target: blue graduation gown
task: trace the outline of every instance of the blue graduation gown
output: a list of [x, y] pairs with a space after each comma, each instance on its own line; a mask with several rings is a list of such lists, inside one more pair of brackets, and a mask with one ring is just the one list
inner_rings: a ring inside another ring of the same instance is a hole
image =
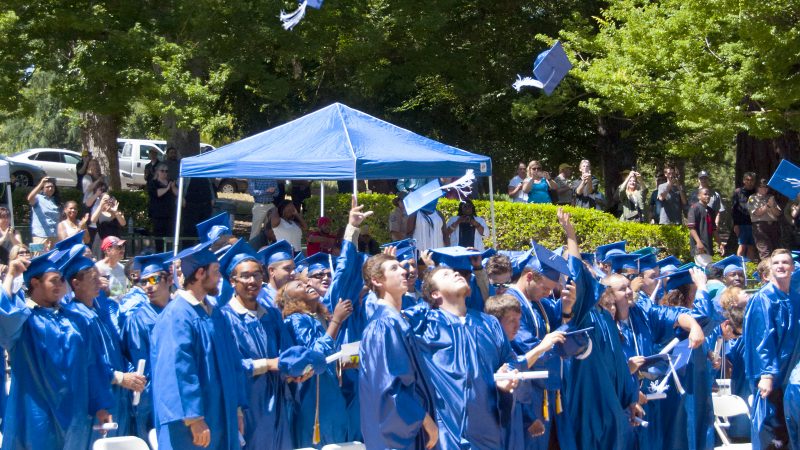
[[245, 449], [293, 448], [289, 421], [291, 401], [286, 383], [278, 372], [272, 371], [253, 377], [253, 360], [277, 358], [282, 348], [281, 344], [283, 323], [280, 312], [273, 308], [268, 309], [260, 307], [256, 313], [237, 311], [229, 302], [221, 309], [232, 327], [237, 346], [243, 358], [242, 365], [245, 374], [249, 408], [244, 411], [245, 427], [244, 437], [246, 444]]
[[144, 290], [140, 286], [135, 286], [120, 298], [118, 314], [118, 325], [120, 330], [124, 329], [126, 319], [139, 307], [144, 304], [148, 304], [149, 300]]
[[229, 322], [217, 307], [212, 307], [210, 315], [199, 305], [193, 305], [182, 295], [187, 295], [184, 291], [180, 291], [159, 316], [153, 329], [151, 357], [152, 367], [152, 388], [154, 404], [154, 415], [160, 449], [194, 449], [190, 428], [184, 424], [184, 419], [203, 417], [211, 432], [211, 443], [208, 449], [239, 449], [237, 407], [245, 407], [247, 403], [244, 391], [244, 376], [241, 366], [241, 356], [235, 344]]
[[[743, 337], [746, 375], [753, 387], [754, 396], [751, 414], [752, 419], [751, 440], [754, 449], [766, 448], [774, 438], [786, 437], [780, 435], [784, 424], [780, 419], [776, 408], [778, 401], [773, 396], [783, 396], [781, 390], [786, 387], [792, 369], [790, 365], [796, 352], [796, 344], [800, 336], [800, 314], [797, 294], [798, 272], [792, 274], [791, 295], [783, 292], [770, 282], [751, 297], [746, 308]], [[756, 386], [763, 374], [773, 375], [773, 394], [767, 399], [761, 399]]]
[[498, 449], [504, 446], [504, 433], [500, 422], [499, 395], [492, 375], [504, 364], [516, 365], [516, 358], [506, 337], [497, 319], [482, 312], [468, 309], [463, 323], [459, 317], [440, 309], [413, 308], [408, 311], [420, 351], [421, 361], [434, 391], [436, 418], [439, 428], [439, 444], [442, 449], [461, 449], [468, 443], [471, 449]]
[[146, 360], [144, 375], [147, 379], [146, 385], [140, 396], [140, 403], [136, 406], [132, 406], [133, 420], [131, 432], [135, 435], [147, 441], [149, 431], [155, 427], [153, 416], [152, 387], [152, 375], [150, 356], [152, 348], [151, 341], [152, 331], [159, 315], [164, 309], [153, 304], [149, 302], [139, 304], [137, 308], [128, 314], [123, 326], [122, 345], [123, 352], [128, 360], [135, 364], [141, 359]]
[[359, 371], [359, 392], [362, 434], [367, 448], [424, 449], [427, 437], [422, 429], [422, 422], [427, 412], [434, 419], [433, 394], [429, 382], [422, 370], [419, 353], [412, 330], [404, 317], [392, 307], [376, 303], [374, 312], [363, 333], [359, 351], [360, 362]]
[[259, 293], [258, 299], [259, 303], [261, 303], [273, 308], [277, 308], [275, 301], [275, 297], [277, 296], [277, 292], [269, 283], [265, 283]]
[[[106, 366], [107, 382], [111, 384], [115, 370], [124, 373], [135, 371], [132, 365], [124, 356], [122, 350], [121, 338], [118, 332], [115, 312], [117, 310], [115, 301], [108, 298], [102, 293], [93, 300], [93, 307], [88, 307], [73, 298], [71, 294], [64, 298], [64, 307], [82, 315], [90, 322], [89, 333], [92, 338], [96, 339]], [[131, 392], [118, 385], [112, 385], [111, 389], [115, 403], [107, 410], [112, 415], [113, 421], [118, 424], [118, 429], [109, 431], [107, 436], [111, 437], [128, 435], [132, 422]], [[92, 432], [92, 442], [104, 437], [98, 432]]]
[[[295, 416], [292, 420], [294, 431], [294, 442], [297, 447], [312, 447], [312, 442], [317, 401], [317, 383], [319, 383], [319, 402], [320, 447], [328, 444], [345, 442], [348, 435], [349, 418], [346, 412], [346, 402], [331, 363], [326, 371], [313, 377], [297, 386], [295, 401]], [[328, 356], [335, 352], [335, 343], [318, 320], [307, 314], [294, 313], [284, 319], [293, 345], [300, 345]]]
[[95, 341], [89, 338], [88, 321], [81, 315], [61, 307], [47, 308], [26, 305], [20, 293], [10, 298], [4, 291], [0, 291], [0, 344], [8, 350], [12, 368], [11, 375], [12, 380], [3, 427], [3, 449], [51, 449], [84, 450], [90, 445], [92, 417], [99, 409], [108, 409], [112, 403], [112, 394]]

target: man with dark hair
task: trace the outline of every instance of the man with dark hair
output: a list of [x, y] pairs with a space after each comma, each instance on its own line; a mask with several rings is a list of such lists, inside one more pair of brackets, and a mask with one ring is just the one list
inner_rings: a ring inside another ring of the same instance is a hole
[[711, 197], [711, 191], [707, 188], [702, 188], [698, 190], [698, 201], [690, 207], [687, 217], [687, 228], [689, 229], [691, 254], [695, 256], [699, 254], [703, 254], [714, 255], [714, 240], [718, 243], [721, 253], [724, 253], [724, 246], [720, 241], [716, 226], [716, 213], [710, 205]]
[[185, 249], [170, 261], [180, 260], [184, 278], [183, 289], [176, 292], [175, 297], [163, 310], [153, 329], [151, 359], [155, 421], [159, 449], [182, 449], [196, 446], [214, 449], [234, 449], [240, 447], [238, 434], [244, 432], [238, 408], [248, 405], [244, 390], [244, 376], [241, 363], [242, 357], [234, 342], [230, 325], [210, 296], [216, 296], [221, 275], [216, 256], [207, 249], [211, 241]]
[[737, 237], [738, 241], [737, 255], [755, 259], [755, 243], [752, 231], [752, 225], [748, 208], [748, 198], [755, 193], [756, 174], [753, 172], [746, 172], [743, 177], [742, 186], [734, 190], [731, 201], [731, 214], [734, 227], [733, 230]]
[[685, 193], [680, 181], [677, 171], [673, 165], [665, 165], [664, 169], [665, 183], [659, 185], [657, 198], [661, 203], [660, 217], [658, 223], [661, 224], [669, 224], [678, 225], [682, 224], [682, 214], [684, 205], [687, 203]]

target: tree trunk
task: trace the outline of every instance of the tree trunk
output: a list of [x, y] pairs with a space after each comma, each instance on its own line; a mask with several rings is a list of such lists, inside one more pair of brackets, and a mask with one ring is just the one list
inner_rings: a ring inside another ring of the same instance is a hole
[[164, 117], [164, 122], [167, 133], [167, 148], [171, 147], [175, 147], [178, 152], [179, 158], [188, 157], [200, 154], [200, 135], [198, 129], [185, 129], [179, 127], [176, 119], [173, 114], [169, 114]]
[[616, 214], [618, 207], [618, 201], [615, 197], [617, 188], [623, 182], [622, 172], [631, 169], [636, 163], [636, 156], [629, 141], [623, 137], [624, 132], [631, 127], [631, 122], [623, 118], [600, 116], [597, 123], [598, 137], [598, 148], [601, 156], [604, 184], [602, 188], [607, 200], [606, 211]]
[[782, 159], [787, 159], [792, 162], [797, 163], [800, 158], [800, 137], [797, 132], [789, 131], [778, 137], [771, 139], [757, 139], [746, 133], [740, 133], [736, 139], [735, 186], [740, 187], [744, 173], [751, 171], [756, 173], [757, 179], [764, 178], [769, 179], [776, 169]]
[[90, 152], [99, 163], [103, 174], [107, 176], [110, 189], [119, 190], [121, 186], [118, 157], [117, 140], [120, 124], [120, 117], [89, 112], [81, 113], [82, 123], [81, 132], [82, 148]]

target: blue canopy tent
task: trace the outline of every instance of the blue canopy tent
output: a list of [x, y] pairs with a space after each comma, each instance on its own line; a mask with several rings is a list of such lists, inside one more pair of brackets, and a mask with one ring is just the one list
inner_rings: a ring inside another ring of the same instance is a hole
[[352, 179], [355, 193], [358, 179], [426, 178], [463, 176], [467, 169], [473, 169], [476, 176], [489, 176], [491, 206], [492, 240], [495, 241], [491, 158], [471, 153], [416, 134], [339, 103], [334, 104], [277, 127], [197, 156], [181, 159], [178, 208], [175, 238], [176, 248], [179, 236], [184, 177], [198, 177], [219, 178], [225, 177], [321, 180], [335, 180]]

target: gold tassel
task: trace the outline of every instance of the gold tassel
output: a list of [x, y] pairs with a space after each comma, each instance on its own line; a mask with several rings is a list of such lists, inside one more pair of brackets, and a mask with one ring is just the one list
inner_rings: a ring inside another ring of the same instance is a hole
[[560, 414], [563, 412], [561, 399], [561, 395], [560, 390], [556, 390], [556, 414]]
[[321, 440], [320, 430], [319, 415], [319, 397], [320, 387], [319, 374], [316, 377], [316, 404], [315, 419], [313, 431], [312, 443], [315, 445], [319, 444]]
[[544, 393], [543, 402], [543, 417], [545, 421], [549, 421], [549, 410], [548, 393], [546, 389], [542, 392]]

